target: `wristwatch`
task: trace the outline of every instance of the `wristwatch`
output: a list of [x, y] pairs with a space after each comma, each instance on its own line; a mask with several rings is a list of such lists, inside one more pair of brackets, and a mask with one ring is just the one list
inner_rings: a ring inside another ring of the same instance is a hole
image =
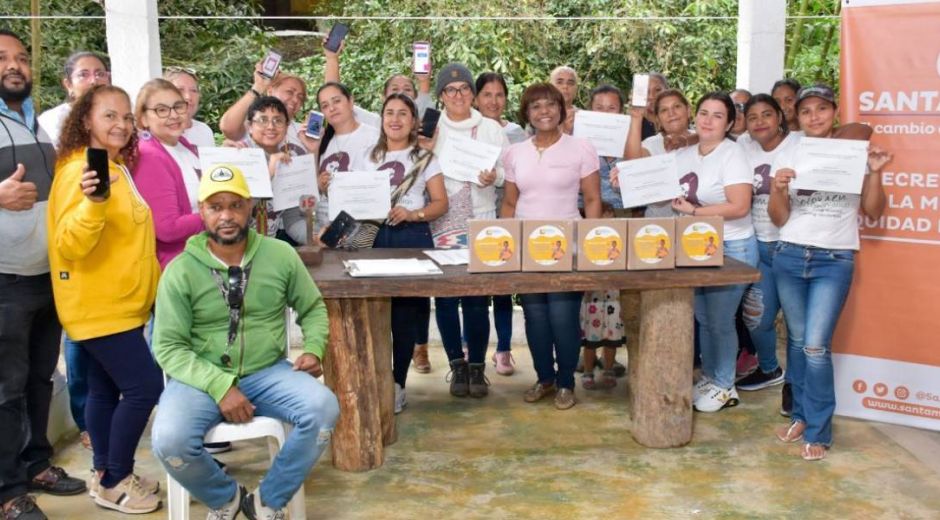
[[418, 210], [417, 213], [418, 220], [424, 222], [426, 217], [425, 214], [423, 210]]

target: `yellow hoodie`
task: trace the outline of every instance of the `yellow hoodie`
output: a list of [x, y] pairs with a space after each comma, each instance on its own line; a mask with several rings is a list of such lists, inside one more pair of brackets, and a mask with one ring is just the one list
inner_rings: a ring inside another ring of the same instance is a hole
[[86, 151], [82, 149], [58, 161], [49, 197], [47, 217], [50, 267], [56, 307], [61, 322], [70, 338], [79, 341], [127, 331], [145, 324], [153, 307], [160, 271], [156, 255], [156, 239], [150, 208], [137, 191], [126, 167], [110, 162], [111, 185], [109, 198], [103, 203], [92, 202], [81, 192], [80, 183], [86, 161]]

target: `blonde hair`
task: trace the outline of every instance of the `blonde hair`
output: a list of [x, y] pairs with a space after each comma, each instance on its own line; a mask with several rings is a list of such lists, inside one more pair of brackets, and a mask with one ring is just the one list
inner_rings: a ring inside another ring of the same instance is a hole
[[177, 94], [182, 99], [182, 94], [177, 87], [165, 79], [159, 78], [155, 78], [145, 83], [141, 88], [137, 95], [134, 113], [136, 119], [141, 128], [147, 129], [142, 126], [142, 118], [147, 108], [147, 104], [150, 98], [159, 91], [171, 91]]
[[268, 93], [282, 85], [289, 80], [295, 80], [300, 84], [304, 102], [308, 99], [308, 94], [306, 84], [304, 80], [298, 76], [293, 74], [281, 72], [275, 78], [268, 86]]

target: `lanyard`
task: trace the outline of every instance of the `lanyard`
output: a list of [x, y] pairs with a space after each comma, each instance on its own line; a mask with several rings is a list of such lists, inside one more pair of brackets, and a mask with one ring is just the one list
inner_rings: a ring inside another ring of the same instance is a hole
[[229, 268], [229, 284], [227, 287], [220, 272], [214, 269], [210, 269], [219, 289], [223, 299], [229, 311], [229, 323], [226, 347], [220, 359], [223, 366], [232, 367], [230, 352], [237, 338], [239, 325], [244, 312], [244, 297], [250, 273], [250, 266], [243, 268], [234, 266]]

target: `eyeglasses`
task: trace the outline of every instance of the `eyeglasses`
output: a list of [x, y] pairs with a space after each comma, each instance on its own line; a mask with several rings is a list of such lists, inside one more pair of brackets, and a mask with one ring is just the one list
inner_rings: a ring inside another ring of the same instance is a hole
[[240, 266], [230, 266], [228, 269], [228, 285], [227, 302], [230, 308], [236, 310], [241, 309], [244, 296], [243, 288], [244, 272]]
[[188, 113], [189, 103], [185, 101], [178, 101], [172, 105], [172, 107], [160, 104], [153, 107], [145, 107], [145, 110], [153, 111], [159, 119], [165, 119], [169, 117], [171, 110], [178, 115], [185, 115]]
[[455, 97], [458, 95], [465, 95], [472, 92], [472, 88], [468, 85], [463, 85], [459, 87], [445, 87], [443, 90], [444, 94], [450, 97]]
[[252, 123], [257, 125], [261, 127], [266, 127], [270, 125], [276, 128], [284, 128], [287, 124], [287, 120], [281, 117], [277, 117], [269, 118], [265, 116], [261, 116], [255, 118], [251, 120]]
[[102, 70], [97, 70], [93, 71], [85, 70], [81, 70], [73, 74], [73, 79], [82, 82], [87, 82], [93, 80], [97, 81], [98, 80], [109, 79], [111, 75], [110, 71]]

